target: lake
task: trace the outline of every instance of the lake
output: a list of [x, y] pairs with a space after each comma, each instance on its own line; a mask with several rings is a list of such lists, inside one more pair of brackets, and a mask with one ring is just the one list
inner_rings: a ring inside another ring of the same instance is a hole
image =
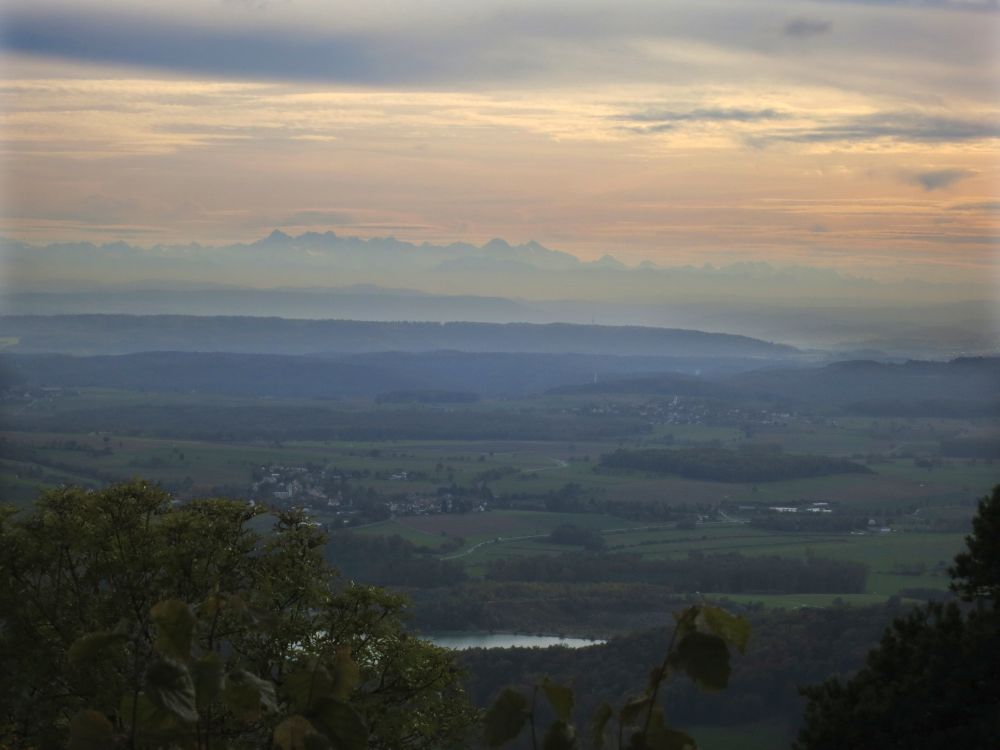
[[570, 648], [578, 648], [606, 643], [605, 641], [580, 638], [570, 638], [557, 636], [499, 633], [444, 633], [427, 635], [426, 639], [439, 646], [455, 650], [462, 650], [474, 648], [520, 648], [562, 646]]

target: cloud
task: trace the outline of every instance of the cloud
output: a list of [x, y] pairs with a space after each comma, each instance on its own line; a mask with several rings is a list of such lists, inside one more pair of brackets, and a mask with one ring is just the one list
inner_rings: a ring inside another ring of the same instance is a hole
[[906, 181], [922, 186], [927, 192], [947, 188], [959, 181], [975, 175], [977, 173], [969, 169], [951, 169], [935, 170], [912, 174], [905, 177]]
[[851, 118], [834, 124], [780, 131], [761, 136], [756, 136], [751, 140], [756, 145], [774, 141], [803, 143], [848, 142], [859, 142], [888, 139], [913, 142], [934, 143], [964, 142], [1000, 138], [1000, 123], [993, 121], [962, 119], [918, 113], [903, 112], [899, 113], [878, 113]]
[[1000, 213], [1000, 201], [985, 201], [983, 202], [978, 202], [957, 204], [950, 207], [950, 210], [959, 211], [990, 213]]
[[635, 122], [652, 123], [702, 122], [753, 122], [768, 120], [784, 119], [788, 115], [774, 109], [714, 108], [701, 108], [688, 111], [676, 111], [650, 110], [621, 115], [613, 119]]
[[785, 26], [783, 32], [785, 36], [799, 38], [811, 37], [828, 33], [832, 27], [832, 22], [827, 20], [806, 18], [796, 18], [788, 21]]
[[750, 123], [784, 119], [788, 117], [786, 113], [773, 109], [756, 109], [711, 107], [695, 109], [688, 111], [648, 110], [613, 116], [611, 120], [632, 123], [624, 129], [633, 132], [643, 134], [651, 134], [671, 131], [677, 128], [679, 124], [688, 123]]
[[88, 194], [58, 206], [18, 205], [18, 201], [12, 201], [0, 209], [0, 214], [6, 217], [33, 219], [56, 219], [62, 221], [104, 225], [115, 224], [132, 220], [141, 212], [142, 206], [139, 201], [125, 197], [108, 196], [103, 194]]
[[194, 17], [182, 20], [138, 14], [102, 12], [71, 14], [41, 10], [8, 12], [0, 29], [0, 46], [10, 51], [94, 63], [136, 66], [237, 79], [272, 80], [333, 81], [370, 85], [457, 80], [474, 77], [485, 80], [521, 77], [544, 65], [544, 56], [525, 57], [498, 40], [482, 49], [478, 46], [484, 39], [432, 30], [402, 32], [390, 30], [344, 30], [317, 25], [314, 29], [285, 26], [262, 27], [235, 23], [229, 26], [200, 23]]
[[350, 225], [354, 223], [355, 217], [350, 212], [337, 210], [307, 209], [295, 212], [285, 217], [281, 224], [287, 226]]
[[[697, 2], [693, 0], [640, 0], [610, 9], [592, 1], [569, 5], [559, 0], [514, 5], [502, 0], [476, 0], [474, 13], [453, 0], [403, 4], [388, 15], [382, 4], [332, 4], [323, 0], [198, 2], [191, 0], [171, 4], [108, 2], [103, 5], [67, 0], [9, 0], [0, 29], [0, 46], [11, 52], [91, 63], [141, 67], [232, 80], [326, 82], [373, 86], [449, 86], [462, 83], [495, 84], [539, 80], [574, 83], [614, 80], [697, 83], [723, 72], [736, 79], [746, 78], [755, 67], [780, 76], [784, 64], [787, 79], [826, 77], [831, 68], [814, 60], [805, 66], [800, 55], [790, 65], [773, 46], [775, 32], [802, 40], [837, 29], [836, 42], [822, 52], [845, 60], [867, 78], [874, 62], [897, 58], [921, 61], [916, 67], [893, 66], [893, 86], [907, 86], [900, 78], [925, 78], [940, 66], [955, 65], [979, 71], [995, 50], [987, 27], [964, 12], [944, 24], [926, 14], [901, 14], [893, 2], [860, 25], [854, 10], [839, 3], [825, 4], [822, 17], [789, 15], [787, 0]], [[964, 76], [962, 87], [982, 89], [984, 76]], [[989, 7], [969, 1], [933, 5], [944, 8]], [[840, 86], [851, 78], [837, 69]]]
[[672, 123], [657, 123], [659, 124], [645, 125], [625, 126], [623, 129], [629, 132], [640, 134], [654, 134], [675, 131], [677, 126]]
[[222, 0], [223, 4], [228, 4], [236, 6], [243, 6], [252, 10], [261, 10], [278, 5], [285, 4], [289, 0]]
[[889, 7], [939, 9], [963, 11], [975, 11], [996, 12], [1000, 6], [997, 0], [824, 0], [832, 4], [863, 5]]

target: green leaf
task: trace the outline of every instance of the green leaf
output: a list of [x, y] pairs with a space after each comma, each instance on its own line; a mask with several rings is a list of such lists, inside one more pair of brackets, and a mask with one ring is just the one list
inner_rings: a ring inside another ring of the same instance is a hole
[[667, 672], [662, 665], [658, 665], [650, 671], [647, 686], [647, 692], [650, 693], [654, 692], [659, 684], [664, 680], [667, 675]]
[[196, 619], [189, 606], [184, 602], [178, 599], [169, 599], [157, 603], [151, 610], [151, 616], [160, 631], [154, 645], [161, 654], [183, 660], [189, 659], [191, 655], [191, 645]]
[[650, 706], [651, 697], [648, 693], [644, 695], [628, 702], [623, 706], [619, 713], [619, 721], [623, 727], [635, 723], [644, 711]]
[[274, 685], [268, 681], [259, 678], [244, 670], [232, 670], [226, 677], [223, 684], [222, 697], [223, 703], [240, 718], [248, 722], [256, 721], [261, 715], [264, 710], [276, 710], [277, 706]]
[[215, 617], [220, 611], [222, 602], [216, 586], [216, 592], [209, 596], [195, 607], [198, 617], [209, 620]]
[[737, 648], [740, 653], [744, 653], [751, 634], [751, 626], [745, 618], [733, 615], [720, 607], [704, 605], [701, 615], [705, 625], [710, 632], [720, 637]]
[[488, 747], [498, 747], [515, 738], [521, 731], [528, 717], [528, 703], [526, 698], [519, 692], [506, 687], [486, 713], [483, 720], [486, 742]]
[[544, 750], [573, 750], [577, 747], [575, 730], [573, 726], [564, 721], [560, 720], [551, 724], [544, 736], [542, 746]]
[[136, 728], [141, 735], [160, 733], [177, 729], [179, 726], [175, 717], [170, 713], [155, 705], [144, 692], [140, 692], [135, 698], [130, 694], [123, 697], [119, 709], [119, 715], [126, 726], [131, 727], [134, 718]]
[[191, 675], [186, 666], [175, 661], [167, 659], [161, 659], [152, 663], [146, 670], [145, 691], [151, 703], [169, 712], [185, 723], [195, 723], [198, 719], [194, 684]]
[[642, 740], [642, 747], [646, 750], [697, 750], [697, 746], [693, 739], [685, 733], [671, 728], [667, 726], [662, 708], [656, 707], [651, 714], [648, 730]]
[[300, 715], [291, 715], [278, 725], [273, 731], [273, 741], [282, 750], [306, 750], [306, 737], [311, 734], [316, 734], [316, 729], [309, 720]]
[[320, 700], [311, 716], [313, 723], [333, 744], [339, 750], [366, 750], [368, 744], [369, 732], [364, 720], [356, 709], [346, 702], [333, 698], [328, 697]]
[[223, 596], [219, 602], [219, 606], [237, 614], [243, 614], [248, 612], [249, 608], [245, 600], [239, 594], [231, 593]]
[[592, 743], [595, 750], [602, 750], [604, 745], [605, 731], [608, 721], [613, 717], [613, 710], [609, 704], [605, 702], [598, 706], [592, 719]]
[[564, 722], [569, 722], [571, 717], [574, 701], [573, 691], [569, 688], [553, 682], [547, 677], [542, 682], [541, 686], [548, 700], [559, 719]]
[[199, 709], [203, 709], [218, 699], [222, 692], [224, 672], [224, 663], [222, 657], [216, 653], [208, 653], [194, 662], [191, 670], [196, 693], [196, 704]]
[[128, 638], [125, 634], [115, 632], [99, 631], [85, 634], [76, 640], [70, 647], [67, 653], [68, 660], [76, 667], [92, 660], [107, 648], [127, 642]]
[[687, 734], [681, 731], [667, 728], [654, 736], [651, 732], [645, 739], [645, 747], [649, 750], [697, 750], [697, 745], [694, 740]]
[[306, 750], [333, 750], [333, 746], [329, 740], [323, 735], [315, 733], [306, 735], [304, 742]]
[[331, 694], [334, 686], [334, 679], [318, 659], [313, 658], [302, 662], [286, 675], [283, 686], [283, 690], [298, 711], [308, 711], [312, 709], [318, 700]]
[[649, 731], [643, 739], [641, 747], [645, 750], [698, 750], [698, 746], [690, 735], [677, 729], [664, 729], [656, 732]]
[[696, 622], [702, 608], [697, 604], [680, 611], [676, 611], [672, 613], [676, 623], [676, 631], [673, 637], [674, 643], [679, 643], [689, 634], [697, 630]]
[[724, 689], [727, 685], [730, 671], [729, 654], [725, 641], [718, 636], [697, 632], [688, 634], [677, 646], [672, 658], [673, 663], [688, 674], [704, 690], [715, 691]]
[[70, 738], [68, 746], [69, 750], [104, 750], [113, 745], [114, 735], [114, 729], [110, 721], [100, 712], [92, 710], [83, 710], [74, 715], [70, 723]]
[[334, 684], [333, 693], [334, 697], [344, 700], [349, 698], [359, 683], [361, 678], [359, 665], [353, 660], [350, 645], [338, 646], [336, 653], [336, 661], [334, 669]]

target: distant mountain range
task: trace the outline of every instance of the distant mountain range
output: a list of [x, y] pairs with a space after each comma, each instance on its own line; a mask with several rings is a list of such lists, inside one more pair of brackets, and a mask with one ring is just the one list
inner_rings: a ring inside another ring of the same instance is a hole
[[513, 245], [497, 238], [486, 243], [414, 244], [390, 237], [365, 239], [326, 232], [292, 236], [276, 230], [260, 241], [215, 247], [194, 244], [141, 247], [121, 242], [99, 245], [83, 242], [35, 246], [0, 238], [0, 266], [5, 274], [0, 290], [0, 311], [9, 314], [71, 314], [88, 313], [240, 315], [392, 321], [568, 323], [651, 326], [731, 333], [812, 348], [867, 351], [905, 357], [949, 357], [1000, 352], [1000, 327], [988, 278], [978, 287], [918, 282], [881, 283], [824, 269], [799, 266], [780, 268], [759, 261], [720, 266], [663, 267], [646, 260], [632, 268], [607, 255], [591, 263], [534, 242]]
[[[80, 260], [98, 263], [113, 262], [147, 270], [147, 276], [138, 278], [172, 278], [165, 273], [196, 267], [210, 269], [224, 259], [279, 270], [281, 265], [305, 268], [322, 268], [333, 273], [354, 270], [432, 270], [460, 272], [497, 272], [598, 270], [611, 271], [665, 271], [684, 274], [711, 272], [720, 276], [764, 279], [776, 275], [787, 278], [808, 276], [828, 280], [847, 280], [833, 271], [802, 267], [790, 273], [759, 262], [739, 263], [719, 269], [712, 267], [663, 267], [646, 260], [634, 269], [609, 255], [588, 263], [569, 253], [547, 248], [533, 240], [519, 245], [495, 238], [481, 245], [459, 242], [441, 245], [425, 242], [417, 244], [391, 237], [365, 238], [338, 235], [334, 232], [307, 232], [294, 237], [275, 229], [266, 237], [254, 242], [217, 246], [205, 246], [195, 243], [144, 248], [120, 242], [97, 245], [87, 242], [63, 243], [35, 246], [9, 239], [0, 239], [0, 252], [16, 265], [36, 265], [41, 260], [61, 260], [74, 265]], [[67, 274], [65, 267], [54, 266], [49, 269], [69, 280], [86, 277]], [[221, 284], [236, 269], [226, 264], [224, 276], [212, 275]], [[873, 284], [869, 281], [852, 279], [852, 283]], [[121, 277], [124, 269], [118, 268], [115, 277]]]

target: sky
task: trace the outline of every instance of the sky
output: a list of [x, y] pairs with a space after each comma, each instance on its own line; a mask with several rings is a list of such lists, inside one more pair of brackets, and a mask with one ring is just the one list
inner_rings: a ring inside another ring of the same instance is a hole
[[6, 0], [0, 15], [0, 236], [38, 244], [65, 241], [222, 244], [257, 239], [276, 229], [435, 242], [535, 241], [590, 261], [607, 253], [631, 265], [647, 259], [663, 266], [751, 261], [823, 267], [884, 280], [908, 278], [971, 284], [997, 278], [1000, 230], [1000, 6], [993, 0], [669, 0], [597, 3], [586, 0], [478, 1], [174, 0], [170, 5], [133, 0]]

